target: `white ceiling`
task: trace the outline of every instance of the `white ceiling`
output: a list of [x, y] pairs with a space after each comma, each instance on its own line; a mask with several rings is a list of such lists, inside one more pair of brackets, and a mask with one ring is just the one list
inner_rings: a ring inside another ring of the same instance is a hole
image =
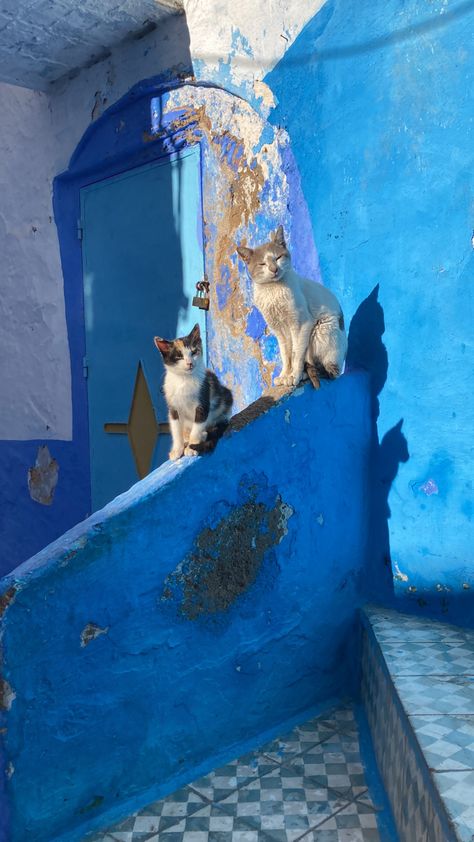
[[182, 10], [183, 0], [77, 0], [0, 0], [0, 81], [40, 90], [47, 90], [50, 84], [64, 76], [73, 75], [79, 70], [105, 58], [111, 49], [126, 40], [140, 37], [157, 26], [163, 18]]

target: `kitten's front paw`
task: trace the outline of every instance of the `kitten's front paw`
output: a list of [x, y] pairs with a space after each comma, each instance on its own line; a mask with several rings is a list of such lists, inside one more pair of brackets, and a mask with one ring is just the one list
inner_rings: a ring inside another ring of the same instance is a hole
[[182, 457], [184, 452], [184, 448], [180, 447], [182, 448], [175, 448], [170, 451], [169, 455], [169, 459], [175, 461]]
[[187, 445], [184, 451], [184, 455], [187, 456], [194, 456], [194, 457], [199, 455], [197, 450], [192, 447], [191, 445]]

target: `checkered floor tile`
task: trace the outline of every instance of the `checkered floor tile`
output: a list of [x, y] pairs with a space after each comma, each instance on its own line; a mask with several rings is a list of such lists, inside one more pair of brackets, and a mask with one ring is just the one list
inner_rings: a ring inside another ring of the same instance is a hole
[[411, 641], [385, 642], [383, 651], [386, 662], [391, 674], [398, 675], [474, 675], [474, 641], [468, 640], [452, 640], [425, 641], [421, 642]]
[[217, 769], [164, 799], [149, 806], [123, 822], [95, 836], [90, 842], [218, 842], [304, 842], [316, 839], [320, 842], [383, 842], [379, 832], [380, 807], [374, 804], [368, 791], [359, 750], [357, 726], [351, 708], [344, 708], [304, 723], [283, 737], [266, 744], [258, 751], [246, 755]]
[[[387, 709], [399, 710], [389, 700], [397, 695], [415, 735], [438, 794], [434, 798], [418, 762], [411, 752], [402, 726], [399, 742], [382, 727], [378, 733], [378, 751], [382, 756], [398, 746], [398, 762], [384, 767], [383, 775], [392, 800], [404, 805], [403, 811], [394, 810], [397, 823], [403, 828], [407, 826], [419, 842], [444, 839], [442, 824], [446, 817], [441, 803], [460, 842], [474, 842], [474, 631], [446, 625], [438, 621], [402, 614], [384, 609], [369, 609], [369, 620], [392, 680], [386, 683], [388, 698], [373, 699], [371, 726], [378, 718], [372, 714], [379, 709], [385, 711], [380, 720], [384, 725], [393, 718]], [[375, 662], [368, 659], [364, 665], [369, 701]], [[365, 636], [366, 650], [372, 639]]]
[[451, 716], [446, 714], [437, 716], [412, 716], [410, 720], [427, 762], [430, 769], [437, 771], [474, 770], [474, 715], [467, 715]]
[[394, 683], [406, 712], [411, 715], [420, 714], [474, 714], [474, 677], [464, 676], [393, 676]]
[[429, 641], [467, 640], [474, 641], [474, 631], [444, 623], [433, 621], [427, 618], [405, 614], [394, 610], [369, 607], [364, 609], [370, 621], [371, 626], [379, 643], [402, 641], [412, 641], [416, 642]]
[[451, 819], [455, 825], [458, 837], [463, 842], [472, 842], [474, 835], [474, 770], [459, 772], [445, 772], [435, 773], [435, 780]]

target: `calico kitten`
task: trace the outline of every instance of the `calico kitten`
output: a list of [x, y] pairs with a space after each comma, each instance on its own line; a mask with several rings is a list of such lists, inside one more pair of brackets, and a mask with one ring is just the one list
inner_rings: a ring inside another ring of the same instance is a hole
[[278, 341], [282, 362], [282, 370], [274, 385], [296, 386], [302, 379], [309, 377], [314, 387], [319, 388], [321, 378], [334, 379], [341, 374], [347, 350], [347, 340], [342, 311], [337, 299], [329, 289], [297, 274], [292, 268], [291, 257], [285, 242], [283, 227], [279, 226], [270, 241], [254, 249], [237, 246], [237, 252], [246, 264], [254, 286], [254, 301]]
[[155, 337], [154, 341], [163, 358], [166, 371], [164, 385], [164, 391], [169, 412], [169, 420], [172, 438], [172, 448], [168, 457], [173, 460], [179, 459], [182, 455], [194, 456], [206, 449], [202, 444], [211, 439], [216, 429], [221, 433], [227, 424], [230, 417], [233, 400], [231, 391], [222, 384], [213, 372], [205, 368], [204, 364], [199, 324], [196, 324], [189, 335], [172, 340]]

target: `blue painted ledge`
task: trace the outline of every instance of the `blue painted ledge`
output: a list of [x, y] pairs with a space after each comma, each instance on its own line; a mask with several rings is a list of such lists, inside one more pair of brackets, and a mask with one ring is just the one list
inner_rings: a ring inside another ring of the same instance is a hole
[[356, 612], [363, 599], [367, 514], [367, 486], [371, 427], [368, 382], [363, 374], [351, 373], [315, 392], [309, 386], [279, 400], [266, 412], [222, 440], [212, 456], [166, 464], [2, 580], [0, 596], [2, 644], [1, 704], [4, 778], [2, 839], [15, 841], [81, 840], [86, 832], [176, 788], [178, 784], [257, 741], [261, 735], [304, 713], [323, 701], [350, 691], [355, 676]]

